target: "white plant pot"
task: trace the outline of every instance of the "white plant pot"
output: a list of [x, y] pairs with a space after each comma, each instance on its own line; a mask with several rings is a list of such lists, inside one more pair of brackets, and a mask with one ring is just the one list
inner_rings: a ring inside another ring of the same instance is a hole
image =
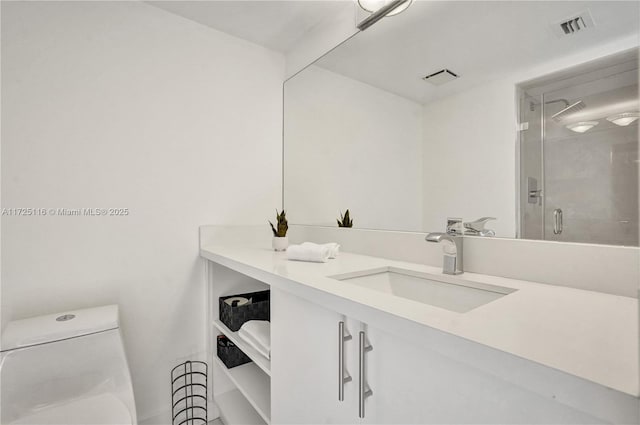
[[287, 248], [289, 244], [288, 237], [284, 236], [286, 237], [273, 237], [272, 242], [272, 246], [275, 251], [285, 251]]

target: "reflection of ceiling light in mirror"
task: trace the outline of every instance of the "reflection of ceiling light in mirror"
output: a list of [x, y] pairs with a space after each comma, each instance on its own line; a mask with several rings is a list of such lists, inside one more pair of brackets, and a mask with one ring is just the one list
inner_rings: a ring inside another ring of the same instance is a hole
[[[366, 11], [372, 13], [383, 7], [394, 0], [358, 0], [358, 3], [361, 8]], [[388, 13], [384, 16], [393, 16], [398, 14], [402, 12], [408, 8], [414, 0], [410, 0], [405, 3], [399, 6]]]
[[591, 129], [597, 125], [598, 125], [598, 121], [583, 121], [572, 124], [570, 124], [566, 126], [569, 130], [580, 133], [583, 133]]
[[639, 116], [639, 112], [627, 112], [607, 117], [606, 119], [611, 122], [619, 126], [626, 126], [632, 123], [637, 120], [638, 120]]

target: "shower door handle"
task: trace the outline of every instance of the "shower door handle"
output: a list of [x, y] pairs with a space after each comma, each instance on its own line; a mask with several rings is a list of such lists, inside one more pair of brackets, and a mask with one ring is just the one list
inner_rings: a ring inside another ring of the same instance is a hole
[[338, 342], [338, 400], [343, 402], [344, 398], [344, 387], [345, 383], [352, 381], [352, 377], [345, 371], [344, 346], [345, 341], [348, 341], [352, 339], [352, 336], [348, 334], [345, 334], [345, 321], [339, 321]]
[[554, 221], [554, 225], [553, 230], [554, 234], [558, 235], [562, 233], [563, 229], [563, 214], [562, 209], [558, 208], [553, 211]]

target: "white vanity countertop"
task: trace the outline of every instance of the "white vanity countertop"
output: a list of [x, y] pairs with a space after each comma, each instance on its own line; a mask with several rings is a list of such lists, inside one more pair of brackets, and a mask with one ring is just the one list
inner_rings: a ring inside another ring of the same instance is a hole
[[394, 267], [431, 274], [437, 279], [450, 277], [442, 275], [441, 268], [341, 252], [339, 257], [326, 263], [311, 263], [286, 260], [286, 253], [277, 253], [270, 249], [223, 246], [206, 246], [201, 249], [201, 256], [242, 273], [266, 272], [376, 309], [403, 318], [548, 366], [633, 396], [639, 397], [638, 332], [638, 301], [632, 298], [570, 288], [465, 272], [453, 278], [517, 289], [516, 291], [465, 313], [457, 313], [327, 277], [350, 272], [386, 267]]

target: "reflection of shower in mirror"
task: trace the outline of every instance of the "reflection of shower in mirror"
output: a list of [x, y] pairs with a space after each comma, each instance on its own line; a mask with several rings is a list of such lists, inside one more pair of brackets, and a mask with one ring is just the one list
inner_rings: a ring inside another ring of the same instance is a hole
[[562, 71], [562, 77], [549, 76], [520, 85], [521, 101], [520, 120], [538, 131], [522, 130], [519, 135], [520, 149], [520, 173], [519, 232], [523, 238], [622, 245], [638, 245], [638, 111], [639, 107], [637, 53], [632, 51]]

